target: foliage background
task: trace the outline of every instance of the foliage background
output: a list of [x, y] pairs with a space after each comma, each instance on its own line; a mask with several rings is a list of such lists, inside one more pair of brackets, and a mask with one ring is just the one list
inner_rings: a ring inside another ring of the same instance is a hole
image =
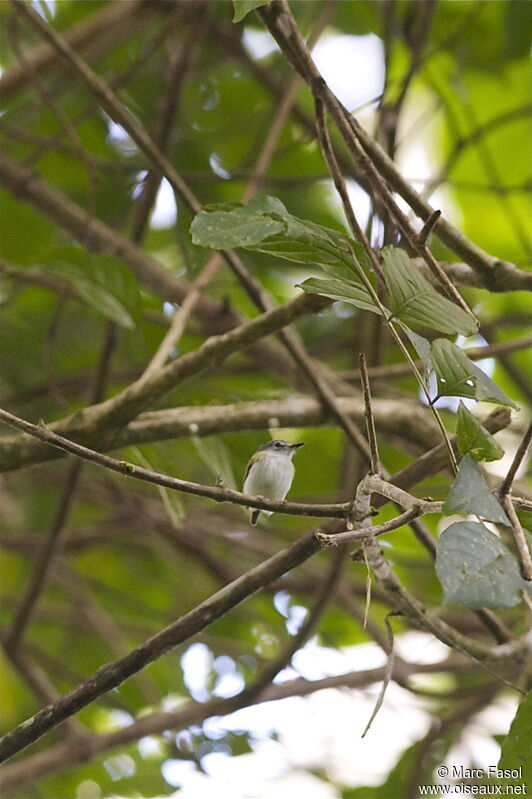
[[[313, 269], [244, 251], [245, 278], [225, 264], [203, 271], [212, 254], [190, 242], [191, 209], [177, 195], [175, 217], [156, 225], [152, 213], [162, 175], [81, 78], [60, 59], [18, 4], [1, 3], [0, 150], [1, 407], [31, 422], [70, 420], [62, 431], [94, 449], [110, 449], [124, 426], [118, 418], [107, 439], [72, 413], [120, 393], [143, 373], [168, 329], [175, 303], [186, 306], [194, 280], [204, 281], [170, 359], [192, 353], [208, 338], [259, 314], [261, 291], [277, 306], [301, 294], [295, 285], [311, 275]], [[145, 485], [90, 464], [79, 466], [49, 447], [35, 447], [6, 427], [0, 445], [2, 627], [4, 644], [0, 684], [3, 731], [7, 731], [109, 662], [118, 658], [314, 526], [304, 517], [276, 515], [261, 529], [250, 528], [240, 507]], [[254, 12], [235, 25], [229, 2], [93, 2], [62, 0], [54, 4], [33, 4], [47, 24], [64, 35], [155, 141], [201, 204], [237, 202], [254, 192], [278, 196], [294, 215], [344, 231], [345, 221], [315, 135], [312, 96], [303, 82], [292, 86], [293, 70], [277, 50], [259, 59], [245, 46], [244, 34], [265, 29]], [[418, 191], [438, 188], [438, 207], [468, 238], [492, 256], [526, 270], [530, 264], [530, 2], [361, 2], [297, 2], [292, 9], [303, 35], [377, 35], [384, 47], [385, 83], [382, 95], [359, 114], [361, 122], [401, 166], [405, 153], [421, 146], [430, 162], [430, 181], [405, 172]], [[336, 555], [327, 549], [272, 583], [63, 724], [3, 769], [15, 797], [72, 797], [82, 781], [91, 780], [101, 796], [164, 795], [175, 789], [162, 777], [161, 764], [168, 758], [191, 760], [200, 769], [207, 753], [220, 750], [236, 757], [251, 747], [247, 731], [213, 740], [201, 726], [204, 719], [227, 712], [215, 703], [224, 670], [240, 685], [250, 684], [284, 653], [289, 661], [292, 633], [278, 605], [313, 608], [317, 641], [333, 649], [372, 641], [389, 651], [384, 618], [393, 605], [384, 588], [374, 586], [367, 627], [363, 627], [366, 567], [348, 560], [331, 571]], [[347, 502], [366, 467], [338, 424], [315, 403], [304, 414], [302, 400], [314, 394], [281, 340], [269, 336], [158, 397], [145, 410], [180, 409], [163, 431], [142, 435], [150, 417], [140, 416], [116, 457], [208, 486], [222, 473], [225, 486], [238, 488], [249, 454], [272, 434], [304, 443], [290, 497], [313, 503]], [[381, 460], [392, 475], [441, 440], [411, 372], [387, 368], [405, 361], [377, 317], [340, 304], [298, 320], [297, 336], [338, 394], [358, 401], [356, 419], [363, 431], [356, 354], [365, 352], [370, 365]], [[503, 476], [526, 427], [530, 387], [530, 295], [524, 291], [486, 290], [478, 273], [463, 264], [450, 274], [479, 318], [481, 339], [462, 341], [463, 347], [509, 345], [493, 352], [492, 377], [522, 409], [499, 438], [507, 453], [493, 473]], [[378, 795], [416, 796], [417, 783], [433, 780], [433, 770], [476, 714], [509, 689], [491, 673], [456, 652], [430, 683], [424, 705], [435, 721], [428, 734], [408, 751]], [[428, 552], [407, 527], [382, 539], [396, 574], [417, 598], [462, 633], [484, 642], [494, 642], [473, 612], [446, 606]], [[157, 748], [146, 758], [137, 743], [144, 733], [99, 749], [104, 735], [132, 720], [175, 707], [191, 714], [160, 727]], [[186, 649], [201, 641], [211, 655], [208, 685], [201, 702], [191, 696], [183, 666]], [[363, 179], [370, 201], [369, 234], [374, 245], [402, 240]], [[452, 475], [445, 469], [415, 486], [416, 497], [446, 498]], [[522, 606], [497, 613], [514, 637], [527, 631], [527, 611]], [[347, 178], [361, 177], [335, 131], [332, 135]], [[434, 236], [431, 249], [441, 262], [462, 262]], [[382, 679], [379, 674], [349, 674], [343, 682], [364, 687]], [[455, 404], [441, 410], [449, 432], [455, 432]], [[356, 787], [336, 783], [336, 796], [358, 797]], [[423, 520], [432, 536], [441, 530], [439, 516]], [[393, 619], [395, 635], [412, 628], [409, 620]], [[530, 498], [530, 483], [523, 472], [517, 493]], [[408, 688], [410, 672], [397, 669], [392, 678]], [[503, 672], [514, 683], [523, 679], [517, 668]], [[378, 523], [396, 514], [388, 505], [377, 518]], [[332, 579], [325, 597], [317, 587]], [[167, 210], [174, 200], [166, 182]], [[295, 681], [294, 695], [309, 690]]]

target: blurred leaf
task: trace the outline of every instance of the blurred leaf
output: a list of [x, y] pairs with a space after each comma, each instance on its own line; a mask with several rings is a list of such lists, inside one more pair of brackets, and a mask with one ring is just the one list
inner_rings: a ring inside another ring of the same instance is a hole
[[[501, 755], [497, 769], [518, 770], [517, 783], [528, 785], [532, 784], [532, 756], [530, 744], [532, 737], [532, 690], [520, 702], [508, 733], [501, 744]], [[500, 776], [507, 785], [511, 774], [504, 774]]]
[[[129, 451], [133, 454], [132, 460], [136, 460], [139, 464], [145, 468], [159, 473], [173, 475], [173, 466], [166, 454], [163, 454], [160, 448], [154, 446], [150, 447], [145, 447], [144, 450], [150, 452], [148, 457], [138, 447], [131, 447]], [[178, 491], [176, 491], [157, 485], [156, 487], [161, 497], [166, 512], [171, 523], [178, 529], [181, 527], [186, 516], [184, 504]]]
[[89, 254], [77, 248], [65, 248], [53, 252], [45, 266], [37, 265], [31, 268], [31, 271], [44, 273], [48, 270], [65, 280], [82, 300], [104, 316], [122, 327], [131, 328], [135, 327], [135, 317], [138, 317], [140, 298], [138, 285], [132, 272], [120, 261], [112, 256]]
[[461, 400], [458, 409], [457, 433], [458, 439], [458, 446], [460, 453], [464, 455], [468, 452], [476, 461], [492, 461], [500, 459], [504, 454], [504, 450], [495, 439], [481, 424], [471, 412], [467, 409]]
[[215, 479], [221, 476], [224, 487], [236, 490], [239, 488], [235, 479], [230, 452], [224, 441], [223, 436], [210, 436], [204, 437], [194, 436], [192, 440], [197, 451], [202, 461], [207, 467]]
[[511, 2], [504, 3], [506, 16], [504, 30], [504, 53], [509, 58], [514, 59], [529, 55], [530, 51], [532, 24], [532, 5], [529, 0], [511, 0]]
[[459, 463], [458, 473], [443, 507], [443, 512], [448, 515], [456, 513], [465, 514], [475, 514], [488, 521], [501, 523], [509, 526], [510, 523], [502, 507], [491, 491], [481, 471], [473, 457], [468, 452]]
[[431, 356], [437, 380], [438, 394], [434, 401], [443, 396], [460, 396], [505, 405], [518, 410], [518, 407], [490, 378], [471, 361], [460, 348], [446, 339], [438, 338], [431, 343]]
[[473, 609], [484, 608], [500, 609], [513, 607], [519, 603], [524, 585], [516, 558], [508, 551], [499, 538], [482, 524], [474, 522], [458, 522], [447, 527], [440, 536], [436, 556], [436, 572], [444, 590], [444, 599], [447, 604], [461, 604]]
[[[532, 532], [532, 511], [520, 509], [521, 510], [517, 510], [517, 514], [521, 524], [526, 530]], [[532, 545], [532, 539], [529, 543]]]
[[433, 328], [449, 335], [463, 334], [470, 335], [477, 331], [478, 323], [473, 314], [467, 313], [455, 304], [438, 293], [435, 289], [423, 276], [416, 265], [403, 250], [393, 247], [387, 247], [382, 250], [384, 278], [390, 295], [391, 309], [394, 316], [407, 324]]

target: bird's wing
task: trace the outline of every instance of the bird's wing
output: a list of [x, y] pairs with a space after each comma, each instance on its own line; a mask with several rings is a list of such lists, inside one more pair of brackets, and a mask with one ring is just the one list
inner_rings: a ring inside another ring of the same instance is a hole
[[247, 466], [246, 469], [243, 480], [243, 484], [244, 484], [247, 478], [254, 463], [250, 461]]

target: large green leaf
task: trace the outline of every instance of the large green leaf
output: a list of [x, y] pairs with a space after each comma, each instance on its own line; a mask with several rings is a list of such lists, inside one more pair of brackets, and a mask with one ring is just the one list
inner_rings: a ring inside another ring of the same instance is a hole
[[443, 396], [458, 396], [505, 405], [518, 410], [518, 407], [490, 378], [471, 361], [459, 347], [446, 339], [438, 338], [431, 343], [431, 356], [437, 380], [438, 392], [436, 399]]
[[390, 304], [394, 316], [409, 325], [428, 327], [450, 335], [462, 334], [470, 335], [477, 331], [478, 323], [474, 316], [441, 295], [423, 276], [416, 265], [403, 250], [393, 247], [388, 247], [383, 250], [383, 269], [385, 281], [390, 295]]
[[511, 525], [502, 507], [491, 491], [479, 467], [474, 459], [470, 454], [466, 454], [460, 462], [458, 472], [448, 497], [443, 506], [443, 513], [450, 515], [457, 513], [466, 515], [474, 514], [488, 521]]
[[465, 406], [460, 400], [458, 410], [457, 431], [459, 451], [463, 454], [469, 453], [476, 461], [492, 461], [500, 459], [504, 454], [504, 450], [495, 439], [481, 424]]
[[444, 590], [445, 602], [451, 604], [461, 604], [471, 608], [510, 608], [519, 603], [525, 583], [521, 576], [517, 560], [506, 548], [497, 536], [480, 523], [472, 522], [460, 522], [449, 525], [441, 534], [436, 553], [436, 572]]
[[207, 207], [194, 218], [191, 225], [192, 242], [196, 245], [218, 249], [230, 247], [241, 247], [298, 263], [322, 265], [325, 269], [329, 266], [342, 267], [351, 271], [351, 280], [357, 279], [359, 263], [367, 263], [367, 258], [361, 245], [349, 239], [347, 235], [308, 220], [302, 220], [290, 214], [282, 202], [274, 197], [267, 196], [252, 199], [244, 205], [240, 204]]

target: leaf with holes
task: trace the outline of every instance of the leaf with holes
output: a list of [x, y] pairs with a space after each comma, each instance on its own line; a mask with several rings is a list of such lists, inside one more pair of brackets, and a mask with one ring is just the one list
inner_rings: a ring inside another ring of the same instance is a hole
[[471, 412], [465, 407], [464, 403], [460, 401], [458, 411], [457, 430], [459, 452], [464, 455], [468, 453], [477, 461], [492, 461], [500, 459], [504, 454], [504, 450], [495, 439], [481, 424]]
[[506, 548], [499, 538], [482, 524], [475, 522], [459, 522], [450, 525], [443, 532], [438, 543], [436, 557], [436, 573], [444, 591], [444, 601], [448, 604], [460, 604], [472, 609], [485, 608], [500, 609], [513, 607], [519, 603], [525, 582], [521, 576], [517, 560]]
[[458, 396], [505, 405], [519, 410], [518, 405], [514, 402], [486, 375], [473, 363], [458, 346], [446, 339], [438, 338], [431, 343], [431, 356], [437, 380], [438, 393], [434, 401], [443, 396]]
[[458, 473], [443, 507], [443, 513], [449, 515], [457, 513], [466, 515], [474, 514], [488, 521], [500, 523], [510, 526], [510, 523], [502, 507], [491, 491], [478, 465], [470, 454], [466, 454], [459, 463]]
[[473, 314], [465, 311], [439, 293], [423, 276], [414, 262], [403, 250], [393, 247], [388, 247], [383, 249], [383, 269], [385, 281], [390, 295], [390, 305], [394, 316], [408, 325], [428, 327], [450, 335], [462, 334], [470, 335], [477, 331], [478, 323]]

